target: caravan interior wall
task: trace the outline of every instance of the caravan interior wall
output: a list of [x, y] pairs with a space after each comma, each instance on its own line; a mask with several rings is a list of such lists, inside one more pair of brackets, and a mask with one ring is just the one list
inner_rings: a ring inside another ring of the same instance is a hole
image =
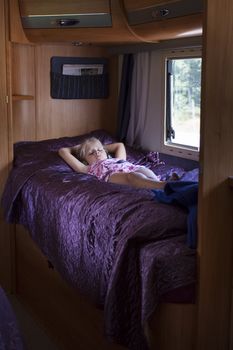
[[[232, 292], [232, 181], [227, 179], [233, 175], [232, 155], [233, 151], [232, 136], [233, 131], [232, 120], [232, 58], [233, 54], [232, 23], [233, 3], [229, 0], [206, 0], [204, 11], [204, 28], [203, 53], [204, 63], [202, 87], [202, 114], [201, 133], [199, 207], [198, 226], [199, 230], [198, 265], [199, 278], [197, 303], [193, 305], [160, 305], [159, 315], [155, 322], [158, 329], [151, 327], [151, 332], [156, 339], [154, 347], [166, 350], [173, 348], [179, 350], [230, 349], [230, 339]], [[58, 31], [39, 31], [30, 29], [29, 33], [36, 41], [30, 42], [22, 29], [18, 0], [0, 0], [1, 27], [0, 34], [0, 76], [0, 108], [1, 112], [0, 139], [0, 153], [1, 193], [12, 165], [13, 155], [13, 143], [17, 141], [36, 140], [81, 134], [97, 128], [104, 128], [111, 132], [115, 131], [117, 119], [118, 65], [117, 56], [112, 56], [104, 45], [100, 45], [101, 40], [110, 41], [108, 29], [104, 30], [102, 35], [94, 35], [95, 31], [87, 30], [88, 35], [96, 39], [97, 46], [91, 45], [76, 47], [71, 42], [79, 39], [75, 31], [67, 29], [59, 41], [57, 35]], [[5, 224], [1, 212], [0, 231], [0, 275], [1, 285], [10, 292], [17, 292], [17, 284], [20, 280], [23, 296], [49, 325], [50, 317], [59, 315], [63, 321], [63, 310], [52, 304], [52, 298], [46, 298], [48, 286], [57, 295], [62, 307], [76, 298], [76, 294], [65, 285], [58, 276], [53, 277], [43, 257], [21, 227]], [[89, 101], [81, 100], [57, 100], [50, 98], [50, 62], [51, 56], [104, 57], [109, 60], [110, 83], [109, 98]], [[57, 311], [56, 315], [51, 312], [46, 314], [31, 292], [31, 280], [27, 276], [26, 269], [31, 269], [31, 274], [41, 273], [41, 281], [46, 275], [45, 284], [37, 281], [38, 293]], [[119, 34], [127, 30], [126, 42], [137, 42], [143, 38], [130, 31], [123, 16], [120, 21], [114, 23], [112, 43], [119, 42]], [[79, 304], [72, 314], [73, 322], [79, 310], [87, 311], [86, 326], [93, 315], [91, 306], [85, 307], [81, 298]], [[96, 310], [92, 325], [98, 340], [103, 318]], [[112, 1], [113, 7], [120, 13], [119, 1]], [[77, 334], [74, 321], [70, 333]], [[84, 332], [90, 338], [89, 329], [84, 327]], [[191, 22], [186, 16], [185, 21], [186, 28]], [[56, 44], [48, 39], [56, 37]], [[175, 19], [175, 28], [181, 22]], [[102, 337], [103, 347], [108, 348]], [[65, 321], [69, 319], [67, 308]], [[197, 16], [200, 24], [203, 17]], [[85, 31], [81, 30], [82, 35], [85, 39]], [[82, 344], [85, 350], [85, 338]], [[68, 40], [70, 32], [72, 40]], [[67, 338], [64, 333], [62, 337]]]
[[[0, 109], [1, 113], [0, 132], [0, 188], [1, 194], [6, 180], [9, 167], [8, 143], [9, 139], [9, 119], [7, 113], [8, 108], [7, 101], [8, 92], [7, 83], [6, 64], [7, 60], [6, 51], [6, 25], [5, 10], [4, 1], [0, 1], [0, 19], [1, 17], [0, 26], [0, 77], [1, 75], [0, 84]], [[11, 279], [12, 267], [11, 260], [12, 256], [10, 236], [10, 227], [4, 222], [1, 210], [0, 229], [1, 234], [0, 237], [0, 245], [1, 249], [0, 258], [0, 278], [3, 287], [10, 289], [12, 280]]]
[[[66, 43], [38, 45], [30, 43], [25, 36], [22, 29], [19, 16], [17, 18], [17, 1], [6, 2], [2, 1], [1, 42], [1, 67], [2, 73], [1, 86], [1, 102], [2, 106], [1, 121], [1, 150], [2, 154], [1, 161], [1, 191], [5, 183], [8, 169], [13, 158], [13, 142], [25, 140], [40, 140], [48, 138], [55, 138], [66, 135], [71, 136], [97, 129], [104, 128], [110, 132], [114, 132], [116, 125], [118, 78], [117, 77], [117, 56], [110, 56], [106, 48], [89, 45], [81, 47]], [[50, 94], [51, 84], [50, 80], [51, 60], [52, 56], [77, 57], [101, 57], [107, 59], [108, 63], [109, 85], [109, 93], [108, 98], [98, 99], [76, 99], [70, 100], [52, 99]], [[4, 220], [1, 220], [2, 233], [1, 256], [2, 261], [0, 269], [0, 274], [3, 286], [10, 290], [14, 289], [14, 247], [14, 230], [12, 226], [5, 226]], [[7, 24], [11, 23], [9, 32]], [[10, 15], [8, 18], [8, 10]]]
[[[105, 127], [108, 131], [114, 131], [116, 124], [117, 64], [117, 57], [109, 57], [105, 49], [93, 47], [80, 48], [70, 45], [37, 45], [13, 44], [11, 50], [12, 56], [13, 96], [24, 95], [32, 96], [31, 100], [18, 100], [13, 103], [13, 140], [17, 141], [28, 138], [35, 139], [42, 139], [58, 137], [65, 135], [70, 136], [97, 128]], [[60, 57], [98, 57], [109, 58], [109, 97], [101, 99], [55, 99], [51, 98], [51, 83], [50, 79], [51, 69], [51, 58], [55, 56]], [[24, 124], [18, 117], [19, 113], [24, 118], [28, 118], [25, 123], [32, 126], [26, 130], [22, 130]], [[29, 131], [30, 135], [23, 135], [21, 134]], [[27, 114], [27, 108], [32, 112]]]

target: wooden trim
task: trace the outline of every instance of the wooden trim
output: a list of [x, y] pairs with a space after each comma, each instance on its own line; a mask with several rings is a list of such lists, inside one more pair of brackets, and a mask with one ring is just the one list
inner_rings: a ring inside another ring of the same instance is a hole
[[12, 100], [15, 101], [29, 100], [33, 100], [35, 97], [31, 95], [12, 95]]
[[24, 140], [35, 140], [36, 136], [35, 97], [35, 55], [34, 53], [35, 49], [34, 45], [11, 43], [11, 84], [12, 106], [12, 143]]
[[200, 173], [198, 218], [200, 271], [198, 316], [197, 349], [202, 350], [210, 349], [214, 350], [223, 349], [229, 349], [230, 335], [230, 320], [231, 306], [233, 246], [232, 192], [229, 187], [228, 176], [233, 173], [233, 162], [232, 158], [233, 150], [232, 136], [233, 132], [233, 120], [232, 116], [233, 104], [232, 94], [233, 88], [233, 71], [232, 67], [233, 45], [233, 2], [229, 0], [220, 3], [219, 0], [206, 0], [205, 5], [203, 67], [202, 104], [201, 124]]
[[[1, 0], [0, 3], [0, 73], [1, 80], [0, 78], [0, 197], [2, 194], [9, 170], [9, 163], [8, 140], [9, 131], [8, 112], [8, 107], [9, 103], [7, 103], [8, 98], [7, 79], [6, 64], [7, 66], [7, 43], [8, 37], [6, 13], [7, 11], [7, 1]], [[11, 247], [11, 227], [3, 220], [3, 211], [1, 207], [0, 212], [0, 281], [1, 285], [8, 291], [12, 291], [12, 286], [14, 262]]]
[[10, 37], [10, 41], [17, 43], [21, 43], [28, 44], [29, 42], [26, 36], [22, 27], [19, 9], [19, 5], [18, 0], [8, 0], [9, 4], [9, 19]]
[[203, 23], [203, 14], [197, 14], [193, 15], [190, 15], [177, 18], [174, 18], [162, 21], [158, 21], [137, 25], [132, 26], [132, 28], [136, 34], [148, 41], [161, 40], [175, 39], [183, 37], [188, 37], [190, 32], [194, 30], [201, 30]]

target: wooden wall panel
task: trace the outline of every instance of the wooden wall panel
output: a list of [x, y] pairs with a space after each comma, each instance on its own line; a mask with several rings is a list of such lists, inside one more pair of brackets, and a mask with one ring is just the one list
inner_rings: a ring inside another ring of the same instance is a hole
[[18, 0], [8, 0], [9, 8], [9, 29], [10, 33], [9, 34], [11, 42], [28, 43], [30, 43], [29, 42], [25, 35], [24, 31], [22, 27], [20, 15], [19, 10], [19, 4]]
[[1, 171], [0, 176], [0, 191], [2, 192], [6, 177], [7, 173], [8, 157], [7, 149], [8, 151], [8, 131], [7, 108], [7, 93], [6, 70], [6, 46], [5, 34], [6, 36], [5, 28], [4, 5], [4, 1], [2, 0], [0, 2], [0, 44], [1, 42], [0, 49], [0, 78], [1, 76], [0, 83], [0, 116], [1, 120], [0, 125], [0, 167]]
[[36, 136], [35, 123], [35, 103], [32, 99], [32, 101], [24, 100], [18, 100], [20, 101], [15, 101], [13, 102], [12, 111], [12, 122], [13, 126], [12, 135], [13, 141], [14, 143], [20, 141], [26, 141], [31, 140], [29, 141], [35, 140]]
[[101, 48], [97, 48], [89, 47], [79, 48], [72, 46], [64, 46], [42, 45], [36, 47], [37, 85], [36, 100], [37, 120], [36, 125], [37, 139], [43, 139], [64, 136], [71, 136], [83, 133], [100, 128], [104, 128], [109, 131], [114, 132], [116, 127], [117, 90], [117, 71], [116, 58], [110, 58], [110, 95], [108, 99], [83, 99], [70, 100], [52, 99], [50, 96], [50, 61], [52, 56], [79, 56], [86, 57], [90, 56], [97, 57], [106, 57], [106, 51]]
[[151, 349], [158, 350], [195, 350], [196, 330], [196, 326], [197, 304], [181, 304], [163, 303], [158, 306], [156, 311], [153, 316], [149, 326], [149, 337], [151, 345]]
[[30, 45], [16, 44], [12, 44], [12, 95], [30, 95], [35, 96], [35, 83], [34, 54], [34, 46]]
[[[0, 195], [1, 197], [8, 173], [8, 161], [9, 157], [8, 148], [8, 130], [7, 105], [7, 87], [6, 64], [6, 32], [5, 11], [4, 0], [0, 0], [0, 78], [1, 76], [0, 83]], [[4, 222], [2, 216], [2, 209], [0, 212], [0, 284], [8, 290], [10, 290], [12, 281], [11, 276], [12, 269], [11, 256], [11, 237], [10, 233], [11, 229], [9, 225]]]
[[146, 41], [164, 40], [175, 39], [183, 37], [187, 37], [191, 34], [184, 34], [190, 32], [195, 31], [201, 35], [201, 33], [203, 22], [203, 14], [192, 14], [194, 15], [185, 16], [177, 18], [173, 18], [163, 21], [155, 21], [150, 23], [146, 23], [139, 25], [132, 25], [131, 28], [135, 33]]
[[229, 349], [229, 341], [232, 277], [233, 247], [233, 194], [228, 182], [228, 176], [233, 175], [233, 143], [232, 139], [233, 131], [233, 101], [232, 97], [233, 85], [233, 71], [232, 67], [233, 47], [233, 2], [229, 0], [207, 0], [204, 30], [204, 49], [203, 56], [204, 62], [203, 73], [201, 139], [200, 161], [201, 169], [199, 200], [199, 243], [200, 265], [200, 280], [197, 349], [225, 350]]
[[35, 115], [36, 117], [35, 108], [35, 50], [34, 46], [25, 44], [13, 44], [11, 46], [11, 83], [12, 105], [11, 115], [12, 125], [12, 143], [24, 140], [35, 140], [36, 130], [35, 131], [36, 124]]

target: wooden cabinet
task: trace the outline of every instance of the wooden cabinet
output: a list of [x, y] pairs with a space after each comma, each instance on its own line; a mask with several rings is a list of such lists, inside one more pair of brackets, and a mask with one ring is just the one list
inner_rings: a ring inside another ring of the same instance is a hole
[[45, 15], [77, 14], [82, 13], [80, 14], [106, 13], [110, 13], [110, 4], [109, 0], [96, 0], [92, 1], [82, 0], [68, 0], [64, 1], [56, 0], [19, 0], [21, 16], [36, 15]]
[[[183, 37], [201, 35], [202, 25], [202, 0], [168, 0], [164, 1], [160, 0], [117, 0], [111, 1], [103, 0], [87, 1], [81, 0], [77, 1], [71, 0], [67, 1], [49, 0], [51, 1], [23, 0], [9, 0], [11, 15], [11, 32], [12, 38], [21, 37], [21, 42], [27, 38], [31, 42], [37, 43], [54, 42], [77, 42], [77, 37], [79, 43], [90, 43], [119, 44], [146, 42], [153, 42]], [[164, 20], [157, 20], [157, 16], [164, 7], [172, 8], [168, 15], [165, 13]], [[67, 27], [59, 22], [63, 15], [65, 19], [76, 20], [81, 23], [75, 23]], [[17, 24], [22, 21], [24, 26], [24, 30], [17, 30]], [[82, 20], [86, 16], [87, 20], [84, 25]], [[104, 23], [99, 19], [103, 16]], [[149, 21], [147, 17], [149, 14]]]
[[[35, 108], [34, 63], [34, 47], [31, 45], [13, 44], [10, 40], [10, 34], [8, 31], [8, 17], [7, 19], [9, 1], [0, 0], [0, 76], [1, 76], [0, 83], [0, 197], [2, 195], [11, 165], [13, 157], [13, 143], [19, 140], [30, 139], [35, 139]], [[3, 217], [3, 211], [1, 208], [0, 213], [0, 284], [8, 291], [13, 291], [15, 283], [15, 254], [14, 225], [10, 225], [6, 223]]]
[[112, 23], [110, 9], [110, 4], [108, 0], [83, 1], [85, 0], [74, 1], [70, 0], [66, 1], [51, 0], [47, 1], [43, 0], [39, 1], [31, 0], [19, 0], [20, 7], [20, 11], [22, 23], [24, 28], [66, 28], [101, 27], [111, 27]]
[[166, 1], [159, 0], [155, 1], [149, 0], [139, 0], [135, 1], [131, 0], [123, 0], [122, 3], [126, 18], [132, 31], [143, 41], [151, 41], [173, 39], [181, 37], [197, 36], [202, 34], [202, 22], [203, 4], [202, 0], [198, 0], [194, 1], [190, 0], [164, 0]]

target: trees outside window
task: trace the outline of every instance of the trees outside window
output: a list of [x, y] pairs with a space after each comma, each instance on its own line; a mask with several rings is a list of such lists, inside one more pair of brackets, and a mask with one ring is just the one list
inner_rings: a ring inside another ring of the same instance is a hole
[[167, 77], [166, 100], [166, 123], [165, 144], [182, 146], [184, 147], [197, 150], [199, 149], [200, 135], [200, 117], [201, 83], [201, 57], [176, 57], [174, 58], [167, 58]]

